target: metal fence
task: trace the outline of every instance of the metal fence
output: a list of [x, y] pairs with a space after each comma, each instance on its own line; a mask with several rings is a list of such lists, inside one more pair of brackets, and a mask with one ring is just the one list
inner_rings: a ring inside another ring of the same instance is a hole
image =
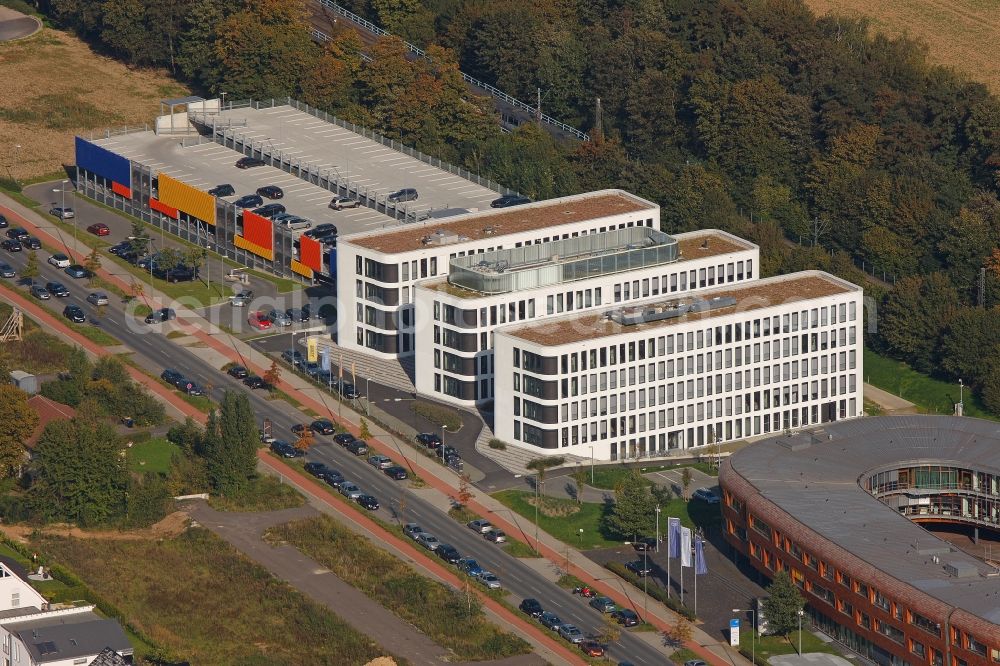
[[[463, 80], [467, 83], [482, 89], [492, 96], [496, 97], [520, 110], [530, 113], [542, 122], [555, 127], [572, 135], [582, 141], [590, 141], [589, 135], [571, 126], [545, 114], [539, 114], [537, 107], [533, 107], [500, 90], [493, 86], [462, 72]], [[390, 36], [391, 33], [329, 0], [317, 0], [320, 4], [374, 34], [378, 36]], [[426, 51], [404, 40], [404, 44], [409, 51], [423, 58], [427, 58]], [[323, 41], [328, 41], [329, 37], [317, 30], [313, 30], [314, 38], [318, 34]]]

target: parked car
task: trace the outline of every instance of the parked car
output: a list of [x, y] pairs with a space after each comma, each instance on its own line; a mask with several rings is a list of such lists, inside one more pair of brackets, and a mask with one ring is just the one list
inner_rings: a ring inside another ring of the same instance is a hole
[[416, 542], [425, 548], [432, 551], [436, 550], [442, 543], [433, 535], [425, 532], [422, 532], [415, 537]]
[[531, 199], [525, 196], [517, 195], [505, 195], [492, 201], [490, 205], [493, 208], [504, 208], [531, 203]]
[[657, 545], [656, 537], [644, 537], [632, 543], [634, 550], [639, 551], [639, 552], [655, 550]]
[[88, 226], [87, 229], [88, 232], [97, 236], [101, 236], [101, 237], [110, 235], [110, 228], [106, 224], [102, 223], [95, 223]]
[[338, 488], [338, 490], [341, 494], [350, 499], [355, 499], [364, 494], [356, 484], [352, 482], [343, 482]]
[[130, 240], [123, 240], [109, 247], [107, 250], [110, 254], [117, 256], [122, 256], [125, 254], [130, 253], [132, 249]]
[[304, 466], [305, 471], [317, 478], [321, 479], [325, 479], [328, 474], [334, 471], [324, 463], [318, 462], [307, 462]]
[[21, 240], [22, 245], [27, 248], [33, 250], [38, 250], [42, 248], [41, 244], [40, 239], [34, 236], [29, 236]]
[[343, 397], [352, 400], [360, 397], [360, 395], [357, 391], [354, 385], [350, 383], [344, 383], [340, 385], [339, 391]]
[[316, 419], [310, 425], [311, 429], [318, 434], [325, 435], [332, 435], [335, 431], [334, 425], [329, 419]]
[[22, 227], [15, 227], [7, 230], [6, 234], [7, 238], [14, 240], [21, 241], [26, 240], [30, 235], [27, 230]]
[[415, 438], [417, 442], [428, 448], [435, 449], [441, 445], [441, 440], [440, 436], [434, 433], [419, 433]]
[[288, 308], [285, 312], [286, 317], [293, 323], [298, 322], [303, 322], [308, 320], [308, 318], [303, 312], [301, 308]]
[[417, 535], [423, 533], [423, 529], [416, 523], [406, 523], [403, 528], [404, 534], [412, 539], [416, 539]]
[[48, 259], [48, 263], [59, 268], [66, 268], [70, 266], [72, 262], [66, 254], [60, 253], [52, 254]]
[[487, 540], [497, 544], [501, 544], [506, 542], [506, 536], [504, 532], [496, 528], [492, 528], [484, 534], [484, 538]]
[[189, 395], [194, 396], [204, 396], [204, 391], [199, 385], [192, 381], [187, 381], [182, 385], [181, 390]]
[[36, 298], [40, 300], [48, 300], [52, 297], [45, 287], [39, 284], [31, 285], [30, 291], [31, 295]]
[[476, 577], [480, 582], [489, 589], [501, 589], [502, 587], [500, 580], [494, 573], [487, 571], [483, 571]]
[[174, 369], [168, 368], [163, 370], [160, 376], [162, 380], [172, 385], [175, 385], [183, 379], [183, 375]]
[[51, 281], [46, 283], [45, 287], [52, 296], [59, 298], [65, 298], [70, 296], [70, 292], [61, 282]]
[[267, 319], [275, 326], [280, 326], [282, 327], [291, 325], [291, 321], [282, 310], [272, 309], [266, 315]]
[[90, 277], [91, 274], [89, 270], [78, 264], [74, 264], [64, 268], [64, 272], [71, 277], [75, 279], [82, 279]]
[[631, 627], [639, 625], [642, 621], [639, 617], [633, 610], [625, 608], [619, 608], [611, 613], [611, 617], [620, 624], [626, 627]]
[[332, 235], [337, 235], [338, 231], [337, 227], [333, 224], [329, 223], [322, 223], [310, 229], [302, 235], [313, 238], [319, 238]]
[[581, 650], [589, 657], [601, 657], [605, 656], [606, 650], [605, 646], [596, 640], [589, 639], [580, 643]]
[[281, 440], [275, 440], [270, 443], [270, 449], [276, 454], [282, 457], [289, 458], [296, 458], [304, 456], [305, 452], [289, 443]]
[[238, 160], [235, 165], [237, 168], [246, 169], [257, 167], [266, 165], [264, 161], [260, 159], [251, 157], [243, 157]]
[[393, 466], [393, 462], [388, 456], [377, 454], [369, 457], [367, 463], [374, 467], [381, 470]]
[[617, 605], [608, 597], [604, 596], [598, 596], [590, 600], [589, 605], [595, 609], [602, 613], [612, 613], [617, 609]]
[[342, 473], [337, 470], [331, 470], [323, 480], [332, 487], [338, 489], [346, 480]]
[[268, 319], [265, 313], [258, 311], [250, 313], [248, 319], [248, 323], [250, 326], [259, 330], [266, 330], [271, 328], [271, 323]]
[[364, 508], [370, 511], [375, 511], [379, 509], [379, 504], [376, 498], [372, 495], [362, 494], [355, 498], [355, 501]]
[[695, 499], [706, 502], [708, 504], [719, 504], [721, 500], [718, 494], [709, 488], [699, 488], [692, 493], [692, 498]]
[[345, 446], [356, 439], [352, 434], [348, 433], [338, 433], [333, 437], [333, 441], [341, 446]]
[[348, 208], [356, 208], [360, 206], [360, 201], [349, 197], [338, 197], [333, 198], [329, 204], [329, 208], [339, 211]]
[[11, 278], [16, 277], [16, 272], [13, 267], [9, 264], [5, 262], [0, 262], [0, 277], [7, 278]]
[[280, 213], [282, 213], [286, 211], [285, 207], [281, 204], [273, 203], [268, 203], [252, 210], [252, 212], [258, 215], [269, 219]]
[[557, 630], [561, 637], [574, 644], [579, 644], [586, 640], [582, 632], [575, 625], [569, 624], [561, 624]]
[[395, 480], [404, 480], [408, 478], [407, 471], [402, 466], [394, 465], [387, 468], [383, 469], [383, 473]]
[[313, 225], [309, 220], [295, 215], [290, 215], [279, 220], [275, 219], [275, 224], [292, 231], [299, 230], [307, 230]]
[[357, 456], [361, 456], [367, 454], [369, 449], [364, 441], [355, 439], [345, 445], [345, 449]]
[[460, 570], [473, 577], [477, 576], [483, 570], [476, 560], [471, 557], [464, 557], [457, 563]]
[[49, 210], [49, 214], [63, 220], [75, 218], [75, 211], [70, 207], [54, 207]]
[[434, 552], [443, 560], [453, 565], [457, 564], [461, 559], [461, 555], [455, 547], [449, 544], [441, 544]]
[[155, 310], [145, 317], [145, 323], [148, 324], [160, 323], [171, 320], [176, 319], [176, 314], [174, 310], [170, 308], [161, 308], [156, 310]]
[[546, 628], [557, 631], [562, 624], [561, 618], [554, 613], [545, 610], [538, 618], [540, 623]]
[[491, 522], [485, 519], [477, 519], [467, 523], [467, 527], [483, 534], [491, 530], [493, 526]]
[[15, 240], [11, 239], [6, 239], [0, 242], [0, 247], [5, 250], [9, 252], [18, 252], [22, 251], [23, 247], [20, 241]]
[[86, 300], [93, 305], [97, 306], [108, 305], [109, 303], [109, 299], [107, 295], [103, 292], [92, 292], [87, 296]]
[[644, 563], [641, 559], [636, 561], [631, 561], [625, 564], [626, 568], [636, 574], [637, 576], [642, 577], [649, 575], [652, 571], [652, 567], [646, 562]]
[[273, 185], [261, 186], [256, 191], [257, 194], [263, 197], [274, 200], [283, 198], [283, 192], [280, 187]]
[[243, 384], [252, 389], [260, 389], [271, 390], [272, 386], [261, 377], [256, 375], [250, 375], [243, 379]]
[[235, 195], [235, 188], [230, 184], [220, 184], [208, 190], [208, 194], [217, 197], [225, 197]]
[[418, 199], [418, 193], [416, 189], [412, 188], [403, 188], [387, 196], [387, 201], [391, 203], [396, 203], [414, 201]]
[[0, 214], [0, 228], [6, 228], [10, 225], [6, 217], [2, 214]]
[[227, 374], [235, 378], [240, 379], [244, 379], [248, 377], [250, 373], [244, 366], [238, 365], [234, 365], [228, 369]]
[[520, 603], [518, 607], [521, 611], [534, 618], [540, 618], [544, 611], [539, 601], [533, 598], [526, 598]]
[[702, 660], [698, 659], [694, 659], [688, 660], [684, 663], [684, 666], [707, 666], [706, 662]]
[[254, 293], [253, 291], [248, 291], [244, 290], [230, 297], [230, 304], [234, 307], [243, 307], [247, 305], [252, 301]]
[[77, 305], [70, 304], [65, 307], [63, 311], [63, 316], [75, 323], [83, 323], [87, 320], [84, 311]]
[[244, 195], [233, 202], [234, 206], [246, 209], [247, 208], [254, 208], [263, 205], [263, 198], [255, 193], [250, 195]]
[[291, 349], [287, 349], [282, 352], [281, 357], [283, 360], [294, 366], [299, 366], [305, 362], [305, 358], [299, 350]]

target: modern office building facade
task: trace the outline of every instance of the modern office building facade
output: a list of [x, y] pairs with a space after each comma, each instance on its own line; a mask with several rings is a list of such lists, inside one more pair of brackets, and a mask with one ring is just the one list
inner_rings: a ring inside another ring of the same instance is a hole
[[501, 327], [494, 335], [495, 376], [494, 431], [499, 439], [546, 454], [564, 453], [610, 460], [656, 455], [859, 416], [862, 409], [862, 289], [826, 273], [812, 271], [702, 290], [692, 294], [649, 299], [629, 305]]
[[416, 391], [444, 401], [470, 406], [494, 399], [494, 331], [511, 322], [531, 322], [575, 312], [618, 307], [625, 303], [665, 294], [685, 294], [718, 285], [754, 281], [759, 255], [757, 246], [722, 231], [706, 230], [671, 236], [643, 225], [538, 244], [451, 258], [447, 277], [423, 281], [415, 289], [415, 319], [422, 351], [415, 355]]
[[337, 253], [338, 297], [339, 303], [337, 341], [340, 346], [389, 359], [412, 356], [417, 348], [415, 305], [417, 282], [446, 276], [454, 259], [636, 227], [659, 230], [659, 206], [620, 190], [606, 190], [503, 209], [491, 210], [365, 233], [341, 239]]
[[725, 462], [720, 473], [725, 537], [738, 556], [767, 578], [786, 570], [807, 600], [807, 611], [818, 627], [873, 662], [892, 665], [983, 666], [1000, 662], [1000, 571], [923, 528], [920, 523], [960, 525], [976, 540], [982, 530], [989, 530], [995, 540], [1000, 531], [1000, 444], [995, 423], [965, 418], [930, 416], [892, 416], [828, 424], [818, 430], [774, 437], [743, 449]]

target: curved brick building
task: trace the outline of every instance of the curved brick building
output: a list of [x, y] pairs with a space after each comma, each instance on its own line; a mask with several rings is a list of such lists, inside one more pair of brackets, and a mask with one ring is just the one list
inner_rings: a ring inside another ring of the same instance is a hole
[[921, 664], [957, 666], [1000, 664], [1000, 571], [957, 549], [920, 526], [920, 522], [965, 524], [977, 536], [981, 530], [1000, 531], [1000, 427], [994, 422], [955, 417], [902, 416], [863, 419], [828, 424], [825, 428], [766, 440], [740, 451], [724, 464], [721, 474], [725, 536], [738, 553], [767, 578], [786, 568], [807, 599], [808, 611], [819, 627], [872, 661], [882, 664]]

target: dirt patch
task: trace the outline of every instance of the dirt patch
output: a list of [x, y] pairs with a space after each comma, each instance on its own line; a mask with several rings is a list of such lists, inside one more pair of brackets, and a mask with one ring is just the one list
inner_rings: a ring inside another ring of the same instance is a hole
[[996, 57], [995, 45], [1000, 34], [1000, 15], [997, 11], [996, 3], [979, 0], [806, 0], [806, 4], [818, 15], [831, 14], [850, 16], [866, 16], [873, 20], [875, 29], [891, 36], [907, 35], [927, 44], [931, 62], [954, 68], [971, 79], [984, 83], [995, 93], [1000, 92], [1000, 58]]
[[0, 88], [0, 176], [9, 177], [12, 173], [20, 181], [59, 171], [63, 164], [73, 163], [75, 134], [90, 137], [91, 132], [101, 133], [107, 127], [140, 127], [151, 122], [159, 112], [159, 100], [165, 97], [186, 95], [189, 91], [160, 70], [134, 70], [115, 60], [96, 54], [85, 43], [68, 33], [47, 29], [32, 37], [14, 42], [0, 43], [0, 80], [5, 82]]
[[21, 525], [0, 525], [0, 530], [10, 538], [26, 543], [31, 535], [37, 534], [85, 539], [118, 540], [144, 540], [170, 538], [177, 536], [187, 529], [190, 519], [187, 513], [182, 511], [177, 511], [170, 514], [160, 521], [148, 528], [136, 530], [123, 531], [111, 530], [85, 530], [69, 524], [56, 524], [39, 528]]
[[530, 497], [525, 499], [528, 504], [532, 506], [538, 505], [539, 512], [546, 517], [555, 518], [563, 518], [571, 516], [580, 511], [580, 506], [575, 502], [542, 496], [541, 498]]

